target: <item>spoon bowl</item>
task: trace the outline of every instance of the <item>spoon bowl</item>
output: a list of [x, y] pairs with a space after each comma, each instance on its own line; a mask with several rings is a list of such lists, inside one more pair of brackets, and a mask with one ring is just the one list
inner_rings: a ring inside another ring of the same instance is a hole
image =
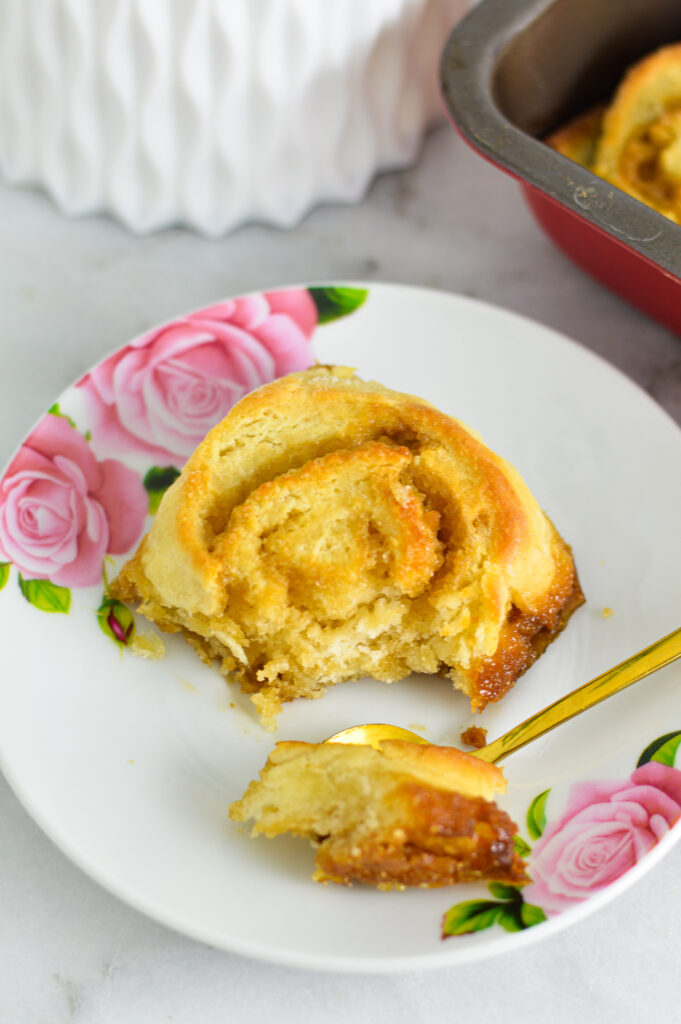
[[386, 740], [402, 740], [427, 745], [429, 741], [410, 730], [397, 726], [384, 723], [371, 723], [350, 727], [328, 738], [325, 742], [330, 743], [336, 743], [368, 745], [380, 750], [381, 743]]

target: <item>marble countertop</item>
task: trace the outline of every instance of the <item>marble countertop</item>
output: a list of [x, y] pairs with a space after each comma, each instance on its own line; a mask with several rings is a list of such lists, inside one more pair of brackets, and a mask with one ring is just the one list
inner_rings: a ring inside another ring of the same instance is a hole
[[[0, 188], [0, 382], [0, 460], [2, 464], [57, 394], [111, 349], [161, 319], [229, 294], [298, 281], [355, 279], [409, 282], [472, 295], [532, 317], [571, 336], [622, 369], [681, 422], [681, 342], [584, 276], [555, 250], [532, 221], [516, 185], [469, 151], [445, 125], [432, 132], [416, 168], [378, 178], [363, 201], [354, 207], [319, 208], [289, 233], [252, 225], [221, 241], [207, 241], [180, 230], [137, 239], [107, 220], [66, 221], [40, 193]], [[322, 1015], [328, 1024], [350, 1020], [404, 1022], [489, 1018], [490, 1012], [524, 1024], [570, 1024], [577, 1020], [632, 1022], [650, 1018], [676, 1019], [679, 998], [678, 951], [681, 940], [681, 849], [679, 845], [640, 882], [595, 915], [537, 944], [479, 964], [392, 976], [348, 976], [276, 967], [220, 952], [169, 931], [119, 902], [75, 868], [41, 833], [0, 778], [0, 1020], [13, 1024], [117, 1024], [246, 1022], [272, 1015], [284, 1023]]]

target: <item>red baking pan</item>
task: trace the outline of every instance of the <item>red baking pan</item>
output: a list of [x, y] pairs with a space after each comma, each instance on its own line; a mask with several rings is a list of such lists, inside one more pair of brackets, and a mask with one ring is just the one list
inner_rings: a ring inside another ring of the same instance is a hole
[[608, 287], [681, 335], [681, 227], [544, 145], [542, 137], [597, 101], [607, 100], [630, 65], [662, 44], [681, 40], [681, 3], [677, 0], [483, 0], [457, 26], [448, 40], [441, 62], [441, 89], [448, 116], [462, 137], [483, 156], [520, 181], [533, 214], [550, 238], [574, 261]]

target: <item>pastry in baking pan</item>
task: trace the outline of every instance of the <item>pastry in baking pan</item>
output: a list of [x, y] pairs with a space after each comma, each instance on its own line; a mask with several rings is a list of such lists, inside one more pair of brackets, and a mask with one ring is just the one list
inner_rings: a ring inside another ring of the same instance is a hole
[[545, 141], [553, 148], [565, 156], [588, 169], [592, 169], [596, 154], [597, 145], [602, 129], [606, 108], [606, 104], [600, 104], [579, 115], [547, 137]]
[[596, 108], [549, 136], [546, 141], [565, 155], [589, 168], [597, 175], [676, 222], [681, 224], [681, 43], [662, 48], [642, 60], [628, 70], [609, 105]]
[[417, 744], [401, 740], [385, 740], [378, 750], [368, 746], [328, 743], [278, 742], [256, 781], [251, 782], [244, 796], [230, 806], [230, 818], [239, 822], [255, 819], [252, 834], [274, 837], [287, 832], [310, 839], [317, 847], [314, 880], [350, 884], [354, 879], [386, 889], [410, 886], [435, 887], [484, 879], [518, 884], [527, 880], [523, 862], [514, 849], [513, 837], [518, 828], [495, 803], [495, 796], [507, 787], [501, 769], [453, 748]]
[[166, 631], [180, 630], [205, 660], [220, 659], [224, 673], [233, 672], [269, 724], [283, 703], [299, 696], [318, 697], [329, 685], [364, 676], [392, 682], [415, 672], [446, 675], [468, 695], [475, 710], [500, 697], [543, 650], [583, 600], [570, 551], [512, 466], [486, 448], [474, 432], [421, 399], [360, 380], [350, 369], [320, 366], [279, 379], [244, 397], [204, 439], [164, 497], [151, 530], [113, 585], [115, 597], [140, 603], [140, 611]]
[[606, 113], [594, 163], [594, 172], [677, 222], [681, 221], [681, 43], [661, 49], [636, 65], [627, 73]]

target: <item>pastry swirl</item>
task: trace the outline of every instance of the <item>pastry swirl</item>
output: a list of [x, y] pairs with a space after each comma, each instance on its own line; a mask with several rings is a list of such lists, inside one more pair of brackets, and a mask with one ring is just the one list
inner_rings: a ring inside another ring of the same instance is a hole
[[677, 223], [681, 223], [681, 43], [662, 48], [634, 65], [623, 78], [610, 104], [592, 109], [551, 135], [546, 141], [560, 152], [591, 170], [597, 175]]
[[331, 684], [367, 675], [391, 682], [414, 672], [446, 675], [469, 696], [474, 710], [500, 698], [557, 633], [582, 598], [571, 554], [512, 466], [486, 448], [474, 432], [421, 399], [363, 381], [344, 368], [316, 367], [281, 379], [246, 396], [206, 437], [164, 497], [151, 530], [113, 587], [118, 598], [142, 602], [140, 610], [164, 629], [181, 631], [205, 659], [220, 658], [224, 672], [234, 672], [265, 720], [271, 721], [282, 703], [298, 696], [317, 697]]
[[238, 822], [254, 819], [252, 835], [265, 834], [269, 839], [287, 832], [310, 839], [317, 848], [314, 881], [350, 884], [355, 880], [387, 889], [417, 886], [430, 888], [483, 879], [518, 884], [527, 881], [523, 863], [514, 848], [513, 838], [518, 828], [495, 802], [495, 796], [507, 787], [501, 769], [455, 749], [394, 740], [383, 742], [379, 750], [366, 746], [326, 743], [281, 742], [275, 746], [257, 780], [252, 781], [243, 797], [230, 806], [229, 817]]

